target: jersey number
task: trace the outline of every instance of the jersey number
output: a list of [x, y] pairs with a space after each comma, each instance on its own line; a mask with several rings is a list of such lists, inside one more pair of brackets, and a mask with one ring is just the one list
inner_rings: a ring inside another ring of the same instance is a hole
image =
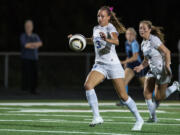
[[101, 48], [101, 44], [100, 41], [96, 41], [97, 45], [97, 48]]

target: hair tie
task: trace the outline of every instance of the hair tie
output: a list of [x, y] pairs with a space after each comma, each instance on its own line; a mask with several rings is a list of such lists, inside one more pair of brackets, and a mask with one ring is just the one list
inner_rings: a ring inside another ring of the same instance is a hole
[[109, 10], [112, 12], [114, 8], [115, 7], [109, 7]]

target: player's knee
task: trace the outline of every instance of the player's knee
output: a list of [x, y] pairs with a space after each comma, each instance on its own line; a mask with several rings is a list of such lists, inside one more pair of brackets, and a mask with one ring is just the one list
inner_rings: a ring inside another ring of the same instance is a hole
[[94, 88], [90, 83], [85, 83], [84, 86], [85, 90], [90, 90]]

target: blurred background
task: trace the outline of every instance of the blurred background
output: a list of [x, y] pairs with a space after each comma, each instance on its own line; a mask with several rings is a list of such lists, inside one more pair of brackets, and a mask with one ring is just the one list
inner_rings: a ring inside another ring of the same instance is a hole
[[[178, 50], [178, 43], [180, 39], [180, 8], [179, 10], [180, 5], [178, 0], [167, 1], [161, 0], [132, 1], [133, 0], [54, 0], [1, 0], [0, 3], [0, 80], [0, 99], [80, 99], [85, 99], [85, 95], [83, 87], [84, 81], [94, 62], [94, 47], [88, 46], [82, 53], [75, 53], [69, 49], [67, 35], [70, 34], [80, 33], [87, 37], [91, 37], [93, 28], [97, 23], [97, 12], [100, 7], [106, 5], [114, 7], [114, 11], [121, 21], [126, 27], [134, 27], [138, 32], [139, 21], [146, 19], [152, 21], [154, 25], [161, 26], [164, 28], [166, 46], [172, 51], [172, 60], [173, 80], [178, 80], [180, 58]], [[39, 51], [38, 72], [38, 94], [34, 95], [21, 92], [21, 85], [22, 81], [21, 77], [22, 71], [21, 64], [21, 53], [20, 36], [24, 31], [24, 23], [28, 18], [34, 21], [34, 32], [39, 35], [43, 43], [43, 47], [41, 47]], [[96, 88], [99, 99], [117, 100], [118, 98], [113, 88], [111, 81], [106, 80]], [[142, 89], [139, 82], [134, 79], [129, 86], [129, 94], [136, 99], [143, 99]], [[120, 46], [116, 48], [121, 60], [125, 59], [125, 50], [124, 46], [125, 38], [123, 34], [119, 36]], [[169, 98], [172, 99], [179, 99], [178, 95], [174, 95]], [[143, 40], [138, 36], [139, 44]]]

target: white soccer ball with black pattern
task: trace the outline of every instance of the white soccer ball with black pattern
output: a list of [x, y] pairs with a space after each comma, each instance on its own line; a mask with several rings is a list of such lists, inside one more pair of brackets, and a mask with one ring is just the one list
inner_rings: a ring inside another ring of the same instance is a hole
[[74, 50], [75, 51], [79, 52], [84, 50], [86, 46], [86, 40], [84, 36], [80, 34], [76, 34], [72, 36], [69, 40], [69, 45], [70, 49]]

